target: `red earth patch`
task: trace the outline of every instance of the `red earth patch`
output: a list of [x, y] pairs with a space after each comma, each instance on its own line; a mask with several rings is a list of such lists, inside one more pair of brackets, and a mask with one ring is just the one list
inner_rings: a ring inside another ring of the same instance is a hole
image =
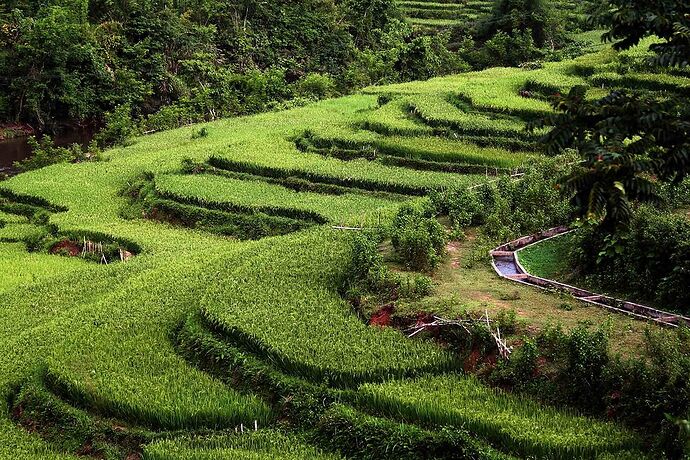
[[64, 240], [54, 245], [50, 250], [51, 254], [66, 253], [71, 256], [78, 256], [82, 251], [80, 247], [75, 243], [68, 240]]
[[375, 326], [384, 327], [389, 326], [391, 322], [391, 318], [395, 310], [394, 304], [391, 303], [382, 307], [371, 316], [369, 323], [371, 326]]

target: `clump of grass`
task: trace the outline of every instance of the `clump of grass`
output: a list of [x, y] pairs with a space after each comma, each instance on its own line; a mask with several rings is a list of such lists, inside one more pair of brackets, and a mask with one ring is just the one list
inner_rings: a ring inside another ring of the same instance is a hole
[[207, 127], [201, 127], [200, 129], [196, 130], [192, 133], [191, 138], [192, 140], [201, 139], [208, 137], [209, 133]]

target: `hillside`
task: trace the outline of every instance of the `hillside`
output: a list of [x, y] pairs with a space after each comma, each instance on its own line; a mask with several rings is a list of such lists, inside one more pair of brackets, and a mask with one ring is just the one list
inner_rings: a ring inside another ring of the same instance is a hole
[[[498, 68], [417, 82], [368, 88], [360, 93], [288, 110], [211, 122], [135, 138], [131, 145], [106, 150], [103, 161], [55, 165], [13, 177], [0, 185], [0, 280], [1, 304], [0, 389], [11, 410], [0, 415], [0, 458], [68, 459], [80, 455], [114, 458], [341, 458], [382, 458], [387, 445], [389, 458], [451, 458], [459, 448], [467, 458], [643, 458], [641, 435], [613, 422], [539, 404], [528, 398], [492, 389], [459, 371], [463, 366], [451, 352], [426, 339], [408, 338], [394, 328], [371, 327], [358, 318], [339, 290], [348, 266], [350, 232], [333, 227], [376, 227], [388, 224], [402, 203], [424, 201], [427, 194], [448, 187], [470, 187], [516, 172], [538, 155], [539, 132], [525, 132], [525, 123], [552, 111], [548, 96], [581, 84], [604, 90], [618, 84], [616, 53], [608, 49], [575, 60], [546, 64], [535, 70]], [[78, 256], [87, 242], [106, 246], [92, 257], [67, 257], [74, 247]], [[445, 5], [404, 3], [411, 17], [424, 9], [452, 10]], [[642, 72], [625, 74], [627, 83], [645, 85], [652, 77]], [[667, 85], [688, 87], [687, 79], [669, 77]], [[239, 427], [258, 433], [234, 435]]]

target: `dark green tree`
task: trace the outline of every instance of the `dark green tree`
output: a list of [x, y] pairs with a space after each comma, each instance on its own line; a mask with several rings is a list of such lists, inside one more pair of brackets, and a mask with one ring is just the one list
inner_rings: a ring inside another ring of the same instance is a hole
[[489, 16], [482, 21], [479, 27], [479, 37], [488, 40], [498, 32], [502, 32], [511, 36], [527, 31], [531, 34], [534, 44], [540, 48], [550, 43], [555, 47], [555, 42], [562, 39], [562, 28], [559, 26], [555, 10], [551, 3], [545, 0], [498, 0]]
[[346, 0], [342, 3], [347, 18], [350, 25], [350, 30], [358, 47], [362, 49], [370, 48], [376, 46], [379, 40], [380, 36], [385, 30], [393, 19], [402, 19], [394, 0]]

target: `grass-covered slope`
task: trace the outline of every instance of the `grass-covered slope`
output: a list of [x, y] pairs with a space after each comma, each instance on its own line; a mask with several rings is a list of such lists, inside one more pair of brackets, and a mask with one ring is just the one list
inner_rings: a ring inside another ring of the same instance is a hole
[[490, 12], [494, 2], [491, 0], [484, 0], [456, 1], [450, 0], [441, 2], [424, 0], [402, 0], [397, 3], [410, 24], [425, 28], [436, 29], [462, 25], [475, 20], [483, 14]]
[[[146, 453], [155, 458], [177, 448], [184, 459], [200, 444], [184, 442], [192, 432], [233, 429], [237, 424], [266, 426], [276, 424], [275, 404], [229, 378], [214, 376], [179, 354], [174, 338], [184, 318], [199, 314], [204, 327], [238, 357], [233, 367], [253, 360], [308, 385], [353, 393], [362, 385], [371, 390], [393, 378], [415, 396], [404, 403], [411, 413], [424, 408], [428, 388], [418, 386], [420, 374], [430, 374], [440, 384], [485, 391], [478, 383], [449, 373], [458, 367], [450, 355], [432, 343], [408, 339], [398, 332], [365, 326], [338, 294], [348, 259], [347, 233], [330, 225], [375, 226], [388, 222], [399, 204], [448, 185], [473, 185], [492, 175], [512, 172], [536, 153], [535, 137], [519, 129], [526, 121], [550, 109], [544, 94], [589, 81], [598, 73], [612, 71], [608, 51], [597, 56], [533, 70], [501, 69], [368, 90], [361, 94], [286, 111], [207, 123], [208, 137], [193, 139], [197, 126], [136, 138], [131, 146], [109, 150], [102, 162], [57, 165], [17, 176], [1, 184], [0, 230], [8, 242], [0, 242], [0, 393], [18, 411], [0, 413], [0, 458], [63, 458], [61, 444], [28, 431], [14, 422], [25, 418], [23, 402], [13, 400], [28, 381], [37, 382], [55, 398], [97, 420], [109, 418], [184, 440], [154, 445]], [[596, 445], [623, 446], [634, 436], [608, 424], [588, 426], [575, 416], [516, 401], [504, 415], [514, 423], [547, 424], [557, 416], [564, 434], [544, 443], [536, 433], [505, 429], [499, 415], [512, 396], [502, 396], [493, 413], [474, 413], [471, 425], [493, 427], [471, 433], [480, 444], [514, 453], [550, 451], [579, 453], [582, 439], [596, 432]], [[51, 253], [35, 241], [48, 233], [129, 242], [138, 249], [130, 260], [102, 265]], [[232, 459], [251, 449], [250, 458], [296, 458], [299, 449], [279, 457], [273, 448], [212, 442], [201, 447], [200, 459], [218, 454]], [[412, 425], [458, 424], [461, 399], [448, 402], [446, 415], [432, 420], [406, 419]], [[397, 418], [397, 414], [373, 405], [374, 416]], [[205, 357], [223, 363], [229, 358], [222, 352]], [[520, 96], [523, 88], [530, 88], [535, 97]], [[29, 424], [31, 431], [41, 432], [41, 426]]]
[[614, 426], [564, 412], [542, 408], [532, 401], [515, 397], [484, 387], [470, 377], [459, 378], [447, 376], [427, 377], [406, 381], [391, 381], [382, 385], [366, 384], [361, 391], [362, 404], [372, 410], [378, 410], [406, 421], [452, 426], [479, 433], [504, 447], [527, 457], [542, 458], [569, 458], [592, 457], [608, 451], [612, 452], [638, 447], [636, 438], [625, 431]]
[[268, 430], [244, 435], [207, 437], [203, 438], [160, 441], [147, 447], [144, 456], [144, 460], [300, 460], [304, 459], [323, 460], [338, 460], [342, 458], [338, 455], [324, 453], [301, 442], [298, 438], [287, 436], [278, 431]]

